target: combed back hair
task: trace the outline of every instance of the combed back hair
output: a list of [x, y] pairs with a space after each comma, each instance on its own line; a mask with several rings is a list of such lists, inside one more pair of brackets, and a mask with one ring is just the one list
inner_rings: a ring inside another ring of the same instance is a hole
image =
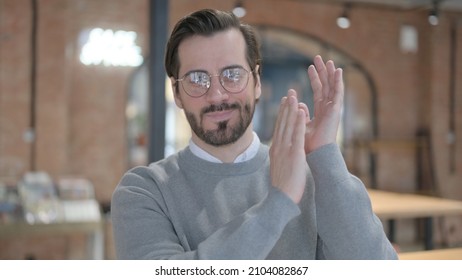
[[261, 59], [260, 46], [253, 29], [250, 25], [242, 23], [233, 13], [210, 9], [203, 9], [188, 15], [179, 20], [174, 27], [166, 46], [165, 61], [165, 67], [168, 76], [178, 79], [180, 64], [178, 53], [178, 48], [182, 41], [195, 35], [210, 36], [218, 32], [228, 30], [234, 28], [240, 30], [246, 42], [246, 58], [255, 78], [257, 74], [254, 70], [258, 64], [260, 66], [257, 72], [261, 73]]

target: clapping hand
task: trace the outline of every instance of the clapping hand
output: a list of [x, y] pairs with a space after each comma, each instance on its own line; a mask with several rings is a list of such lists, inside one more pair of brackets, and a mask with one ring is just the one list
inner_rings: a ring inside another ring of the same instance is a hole
[[308, 74], [314, 94], [314, 115], [312, 119], [306, 104], [298, 102], [297, 94], [293, 89], [289, 90], [287, 96], [283, 97], [276, 122], [270, 153], [270, 168], [272, 184], [290, 197], [296, 204], [300, 201], [304, 191], [306, 180], [307, 168], [306, 155], [324, 145], [335, 142], [339, 124], [344, 92], [343, 86], [342, 69], [336, 68], [332, 61], [324, 62], [320, 56], [315, 56], [313, 65], [308, 68]]
[[329, 60], [325, 64], [319, 55], [314, 58], [314, 65], [309, 66], [308, 70], [308, 74], [313, 91], [314, 105], [314, 117], [310, 119], [308, 110], [305, 104], [299, 105], [304, 108], [308, 115], [305, 139], [305, 152], [307, 154], [326, 144], [335, 143], [341, 116], [341, 112], [343, 105], [344, 90], [343, 79], [343, 72], [341, 68], [335, 68], [333, 61]]

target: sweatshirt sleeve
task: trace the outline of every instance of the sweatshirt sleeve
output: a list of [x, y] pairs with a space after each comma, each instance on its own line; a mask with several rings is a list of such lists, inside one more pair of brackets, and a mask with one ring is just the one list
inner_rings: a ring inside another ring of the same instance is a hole
[[247, 210], [244, 214], [237, 217], [213, 234], [198, 246], [198, 255], [199, 259], [265, 259], [276, 243], [281, 235], [283, 230], [289, 221], [300, 214], [300, 209], [284, 194], [275, 188], [270, 188], [268, 194], [264, 200]]
[[397, 259], [397, 255], [391, 244], [385, 235], [382, 224], [378, 217], [373, 213], [371, 203], [366, 188], [358, 178], [349, 173], [339, 148], [336, 144], [328, 144], [313, 152], [306, 157], [311, 170], [315, 184], [316, 217], [320, 242], [318, 249], [323, 251], [318, 253], [328, 259]]
[[300, 214], [300, 209], [283, 193], [272, 187], [264, 199], [220, 228], [198, 245], [197, 249], [191, 250], [184, 240], [185, 236], [178, 236], [167, 208], [158, 189], [150, 187], [148, 192], [146, 178], [132, 172], [125, 175], [113, 195], [111, 206], [111, 214], [116, 252], [118, 259], [264, 259], [275, 245], [287, 223], [295, 217]]

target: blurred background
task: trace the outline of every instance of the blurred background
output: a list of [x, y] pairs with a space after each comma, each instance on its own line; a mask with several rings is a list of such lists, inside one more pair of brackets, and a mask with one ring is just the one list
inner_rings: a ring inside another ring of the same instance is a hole
[[[320, 54], [344, 69], [346, 91], [341, 130], [338, 140], [350, 171], [362, 179], [368, 188], [462, 200], [462, 0], [219, 0], [0, 0], [0, 259], [84, 259], [91, 258], [114, 259], [110, 218], [110, 202], [112, 193], [122, 175], [131, 167], [160, 159], [186, 146], [190, 136], [189, 127], [182, 112], [175, 107], [170, 86], [163, 69], [164, 46], [171, 29], [179, 18], [199, 8], [214, 8], [231, 11], [236, 8], [243, 21], [255, 26], [262, 44], [263, 62], [263, 94], [255, 115], [255, 128], [263, 142], [269, 142], [280, 98], [291, 88], [296, 89], [310, 108], [312, 95], [306, 71], [315, 55]], [[462, 214], [436, 218], [431, 225], [435, 247], [462, 247]], [[393, 240], [402, 250], [413, 250], [423, 239], [423, 224], [417, 219], [402, 219], [391, 225], [384, 222], [385, 229], [395, 228]]]

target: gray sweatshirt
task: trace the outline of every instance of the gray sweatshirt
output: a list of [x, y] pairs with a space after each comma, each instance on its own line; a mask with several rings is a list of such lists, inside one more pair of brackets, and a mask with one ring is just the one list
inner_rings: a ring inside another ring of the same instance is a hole
[[297, 205], [287, 196], [271, 185], [269, 170], [270, 159], [268, 146], [261, 144], [256, 156], [251, 160], [239, 163], [212, 163], [198, 158], [187, 148], [174, 155], [145, 167], [136, 167], [125, 174], [114, 192], [111, 207], [111, 213], [117, 257], [121, 259], [397, 259], [396, 253], [385, 235], [380, 220], [374, 215], [366, 189], [360, 180], [349, 173], [337, 144], [330, 144], [322, 147], [307, 156], [309, 168], [306, 187], [302, 201]]

